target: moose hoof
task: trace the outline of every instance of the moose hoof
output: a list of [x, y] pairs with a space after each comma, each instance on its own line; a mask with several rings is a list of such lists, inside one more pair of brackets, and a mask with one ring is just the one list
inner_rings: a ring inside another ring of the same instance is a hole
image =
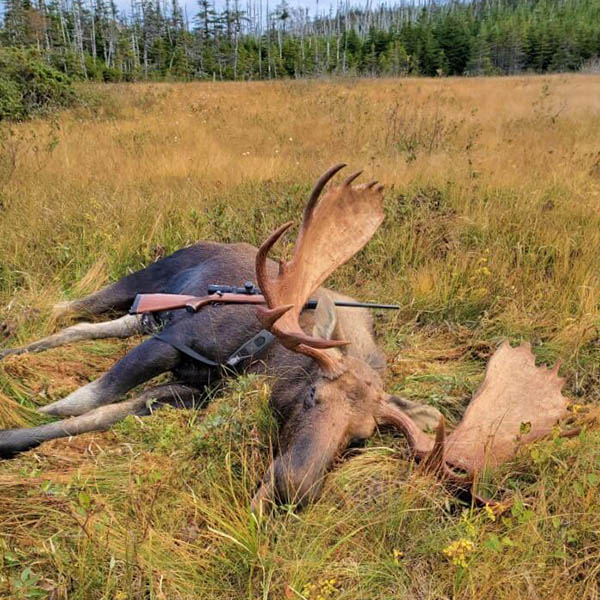
[[76, 307], [76, 301], [62, 301], [53, 305], [51, 314], [53, 319], [62, 319], [73, 315], [77, 312]]
[[0, 459], [11, 459], [19, 453], [30, 449], [38, 445], [38, 443], [34, 436], [32, 436], [32, 430], [24, 429], [12, 429], [7, 430], [0, 430]]

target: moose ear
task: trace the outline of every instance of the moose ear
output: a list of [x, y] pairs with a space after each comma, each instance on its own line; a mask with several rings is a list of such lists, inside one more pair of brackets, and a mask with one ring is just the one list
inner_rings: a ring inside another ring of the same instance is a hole
[[333, 299], [328, 294], [324, 293], [320, 295], [314, 315], [314, 322], [312, 334], [313, 337], [325, 339], [329, 340], [334, 339], [339, 339], [339, 331], [336, 331], [338, 323], [336, 308]]
[[430, 405], [414, 402], [398, 396], [390, 395], [387, 400], [399, 408], [414, 421], [419, 428], [424, 431], [435, 431], [439, 425], [443, 417], [439, 410]]

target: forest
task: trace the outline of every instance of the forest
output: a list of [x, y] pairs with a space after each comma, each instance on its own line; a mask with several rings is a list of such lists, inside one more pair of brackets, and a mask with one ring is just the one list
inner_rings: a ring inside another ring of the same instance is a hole
[[121, 10], [114, 0], [2, 0], [0, 31], [0, 53], [25, 51], [42, 59], [50, 67], [76, 79], [107, 81], [165, 80], [250, 80], [311, 77], [326, 75], [357, 76], [421, 76], [501, 75], [577, 71], [597, 72], [600, 52], [600, 0], [486, 0], [368, 5], [358, 9], [345, 2], [313, 14], [306, 9], [296, 8], [285, 0], [276, 5], [260, 0], [227, 0], [217, 5], [211, 0], [199, 0], [194, 14], [177, 0], [132, 0], [128, 10]]

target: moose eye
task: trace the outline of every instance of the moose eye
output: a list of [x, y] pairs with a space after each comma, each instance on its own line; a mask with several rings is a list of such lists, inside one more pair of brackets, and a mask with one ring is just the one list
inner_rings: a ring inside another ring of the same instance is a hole
[[304, 400], [304, 406], [305, 410], [307, 410], [315, 406], [315, 387], [311, 386], [309, 394]]

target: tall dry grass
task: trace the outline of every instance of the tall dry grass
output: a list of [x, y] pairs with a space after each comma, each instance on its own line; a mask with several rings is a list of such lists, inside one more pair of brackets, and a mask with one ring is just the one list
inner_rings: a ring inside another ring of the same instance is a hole
[[[389, 356], [389, 388], [438, 407], [455, 420], [480, 381], [486, 359], [500, 339], [530, 339], [540, 362], [563, 359], [568, 394], [580, 405], [600, 399], [600, 76], [557, 76], [528, 78], [127, 85], [88, 89], [101, 98], [90, 106], [0, 131], [0, 318], [13, 345], [55, 329], [48, 310], [54, 301], [87, 293], [167, 252], [200, 239], [259, 242], [277, 223], [298, 218], [312, 180], [332, 163], [344, 161], [387, 184], [385, 225], [366, 249], [332, 278], [331, 284], [362, 299], [401, 303], [399, 314], [377, 315], [378, 334]], [[272, 428], [266, 407], [268, 382], [245, 378], [218, 397], [206, 414], [165, 412], [141, 423], [131, 419], [111, 433], [56, 442], [0, 468], [1, 593], [10, 598], [355, 598], [599, 598], [598, 433], [592, 430], [575, 440], [542, 443], [494, 475], [489, 485], [516, 495], [516, 506], [501, 517], [471, 509], [413, 470], [400, 440], [382, 435], [330, 474], [321, 502], [299, 514], [287, 510], [262, 523], [249, 516], [248, 500], [267, 463]], [[106, 370], [135, 341], [90, 343], [36, 355], [10, 358], [0, 363], [0, 426], [36, 423], [35, 406], [62, 396]]]

